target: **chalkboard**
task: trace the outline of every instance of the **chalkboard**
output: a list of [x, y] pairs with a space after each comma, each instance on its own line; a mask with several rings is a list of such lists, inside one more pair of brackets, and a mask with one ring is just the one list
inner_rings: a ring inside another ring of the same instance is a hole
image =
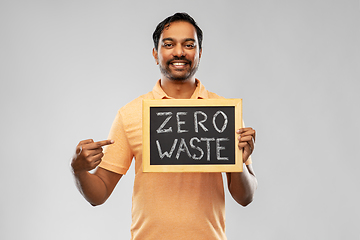
[[164, 100], [143, 100], [143, 172], [238, 172], [242, 171], [242, 155], [237, 146], [237, 137], [236, 130], [242, 127], [242, 99], [198, 99], [194, 100], [186, 99], [168, 99]]

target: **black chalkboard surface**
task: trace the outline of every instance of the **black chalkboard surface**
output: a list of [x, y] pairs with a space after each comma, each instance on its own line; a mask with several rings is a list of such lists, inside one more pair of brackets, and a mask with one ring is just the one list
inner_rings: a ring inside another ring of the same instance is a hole
[[242, 159], [240, 150], [237, 149], [236, 129], [241, 128], [242, 122], [241, 99], [209, 99], [185, 100], [168, 99], [164, 100], [143, 100], [143, 168], [144, 172], [223, 172], [227, 171], [236, 172], [242, 171]]

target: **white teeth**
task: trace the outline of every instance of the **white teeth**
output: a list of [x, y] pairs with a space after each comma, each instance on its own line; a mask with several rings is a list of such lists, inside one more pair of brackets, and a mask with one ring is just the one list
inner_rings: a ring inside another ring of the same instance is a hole
[[172, 63], [172, 64], [177, 66], [184, 65], [186, 64], [184, 63]]

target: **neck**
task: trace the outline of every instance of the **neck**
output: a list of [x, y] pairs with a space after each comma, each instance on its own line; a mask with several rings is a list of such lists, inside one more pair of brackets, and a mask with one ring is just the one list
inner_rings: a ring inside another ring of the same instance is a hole
[[196, 84], [195, 77], [181, 81], [172, 80], [165, 78], [161, 77], [161, 86], [165, 93], [169, 96], [176, 99], [187, 99], [191, 98], [191, 97], [194, 92], [196, 88]]

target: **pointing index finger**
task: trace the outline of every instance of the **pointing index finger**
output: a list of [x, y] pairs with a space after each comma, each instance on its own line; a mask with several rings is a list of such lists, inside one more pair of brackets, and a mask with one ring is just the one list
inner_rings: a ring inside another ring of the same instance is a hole
[[109, 145], [114, 143], [114, 140], [105, 140], [101, 141], [95, 142], [96, 147], [98, 148], [104, 146]]

